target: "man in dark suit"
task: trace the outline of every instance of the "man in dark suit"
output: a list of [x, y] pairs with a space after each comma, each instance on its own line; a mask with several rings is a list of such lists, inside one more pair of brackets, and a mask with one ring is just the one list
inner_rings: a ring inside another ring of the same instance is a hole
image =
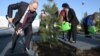
[[[38, 2], [37, 1], [33, 1], [29, 4], [25, 2], [22, 1], [22, 2], [17, 3], [9, 5], [8, 8], [7, 16], [8, 20], [9, 23], [13, 23], [15, 26], [15, 32], [12, 36], [12, 43], [11, 52], [13, 52], [15, 48], [16, 44], [17, 39], [18, 41], [19, 35], [22, 31], [23, 30], [24, 31], [25, 39], [25, 48], [28, 49], [29, 49], [30, 39], [31, 41], [32, 35], [32, 23], [34, 20], [37, 14], [36, 11], [38, 4]], [[14, 19], [12, 18], [13, 14], [12, 16], [13, 13], [13, 10], [18, 10], [15, 15]]]
[[[76, 42], [76, 35], [77, 31], [76, 28], [77, 30], [76, 26], [80, 23], [79, 22], [73, 9], [69, 7], [70, 6], [66, 3], [63, 3], [62, 6], [63, 8], [60, 13], [61, 17], [62, 22], [63, 21], [70, 22], [71, 24], [71, 28], [68, 32], [68, 37], [67, 35], [68, 38], [69, 43], [70, 42]], [[72, 41], [71, 40], [72, 37]]]

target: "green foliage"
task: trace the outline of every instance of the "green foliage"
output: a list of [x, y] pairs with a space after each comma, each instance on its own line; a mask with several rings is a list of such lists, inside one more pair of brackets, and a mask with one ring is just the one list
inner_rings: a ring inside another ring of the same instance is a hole
[[100, 12], [95, 12], [95, 14], [96, 24], [95, 24], [97, 28], [98, 32], [100, 32]]
[[43, 7], [45, 9], [46, 13], [50, 15], [56, 13], [56, 11], [59, 9], [57, 8], [55, 2], [52, 6], [52, 3], [47, 3], [49, 4], [44, 4]]
[[99, 17], [97, 22], [96, 20], [96, 26], [99, 33], [100, 31], [100, 19]]
[[43, 7], [43, 8], [46, 12], [47, 16], [46, 14], [46, 20], [44, 21], [47, 26], [48, 24], [48, 29], [46, 31], [46, 27], [45, 25], [44, 30], [41, 30], [45, 33], [41, 33], [42, 38], [44, 39], [44, 37], [49, 38], [51, 39], [47, 41], [49, 41], [54, 43], [58, 43], [58, 38], [57, 40], [59, 33], [59, 29], [54, 27], [55, 22], [56, 24], [60, 24], [60, 16], [59, 18], [57, 11], [58, 13], [58, 9], [55, 3], [51, 3], [54, 1], [52, 0], [48, 0], [49, 3], [48, 4], [44, 4]]
[[54, 0], [49, 0], [47, 1], [52, 2]]

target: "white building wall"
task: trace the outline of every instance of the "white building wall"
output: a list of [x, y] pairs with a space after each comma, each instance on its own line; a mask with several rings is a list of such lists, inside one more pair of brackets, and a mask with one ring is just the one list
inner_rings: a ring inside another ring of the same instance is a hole
[[8, 22], [5, 16], [0, 16], [0, 28], [8, 28]]
[[[35, 19], [32, 24], [33, 32], [33, 33], [38, 32], [40, 25], [40, 20], [39, 19]], [[0, 28], [8, 28], [8, 22], [5, 16], [0, 16]]]

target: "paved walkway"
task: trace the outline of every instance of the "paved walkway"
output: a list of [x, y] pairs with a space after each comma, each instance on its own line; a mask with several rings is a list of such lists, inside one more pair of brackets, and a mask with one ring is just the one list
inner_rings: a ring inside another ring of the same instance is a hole
[[[65, 43], [75, 47], [79, 49], [84, 50], [90, 49], [94, 47], [100, 46], [100, 40], [93, 39], [89, 38], [85, 38], [84, 36], [78, 34], [77, 38], [77, 42], [75, 43], [70, 43], [67, 41], [65, 41], [61, 39], [59, 40]], [[0, 56], [8, 56], [7, 55], [8, 53], [9, 55], [9, 50], [11, 46], [11, 41], [12, 43], [11, 38], [11, 34], [8, 33], [12, 33], [11, 32], [10, 28], [9, 30], [0, 30]], [[23, 46], [24, 48], [22, 41], [20, 39], [22, 38], [20, 38], [17, 43], [14, 56], [18, 56], [19, 53], [19, 56], [22, 55], [20, 56], [27, 54], [25, 53], [24, 52]], [[38, 35], [34, 35], [36, 36], [33, 36], [34, 41], [35, 40], [39, 40], [39, 39]], [[100, 35], [99, 34], [99, 36], [100, 36]], [[6, 54], [6, 55], [5, 55], [5, 54]]]
[[75, 47], [81, 50], [86, 50], [100, 46], [100, 40], [93, 39], [89, 38], [86, 38], [82, 36], [78, 36], [77, 39], [76, 43], [71, 43], [67, 41], [62, 40], [64, 39], [58, 39], [61, 41], [67, 44]]

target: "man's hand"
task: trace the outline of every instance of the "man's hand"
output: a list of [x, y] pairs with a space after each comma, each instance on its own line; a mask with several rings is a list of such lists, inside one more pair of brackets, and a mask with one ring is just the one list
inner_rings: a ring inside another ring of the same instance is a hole
[[20, 30], [19, 28], [16, 32], [17, 35], [21, 33], [22, 31], [21, 27]]
[[12, 23], [13, 19], [14, 18], [9, 18], [8, 16], [8, 22], [11, 23]]

